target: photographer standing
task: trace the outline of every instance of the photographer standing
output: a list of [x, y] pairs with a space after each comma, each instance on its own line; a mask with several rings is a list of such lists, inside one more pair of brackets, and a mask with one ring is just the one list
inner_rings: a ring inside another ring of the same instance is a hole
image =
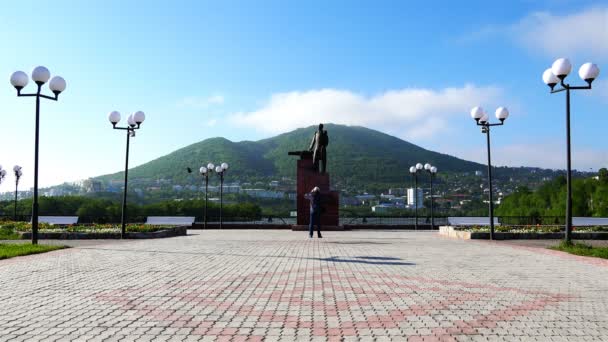
[[317, 229], [318, 238], [322, 238], [321, 233], [321, 193], [319, 187], [314, 187], [310, 193], [305, 196], [310, 202], [310, 212], [309, 233], [309, 237], [312, 238], [313, 236], [313, 226], [316, 225]]

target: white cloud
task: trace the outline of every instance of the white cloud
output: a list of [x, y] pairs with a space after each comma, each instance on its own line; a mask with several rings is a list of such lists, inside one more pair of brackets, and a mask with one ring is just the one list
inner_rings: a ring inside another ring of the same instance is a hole
[[346, 90], [334, 89], [323, 89], [273, 94], [263, 107], [253, 111], [236, 113], [228, 117], [233, 124], [253, 127], [265, 133], [279, 133], [321, 122], [352, 125], [359, 125], [394, 133], [407, 139], [432, 137], [449, 126], [447, 121], [450, 116], [467, 114], [471, 106], [478, 104], [490, 104], [495, 105], [502, 96], [502, 90], [494, 86], [478, 87], [471, 84], [458, 88], [447, 88], [440, 90], [412, 88], [393, 90], [371, 96], [366, 96]]
[[213, 105], [219, 105], [223, 104], [225, 100], [223, 96], [216, 94], [217, 95], [207, 96], [209, 97], [191, 96], [185, 97], [178, 101], [178, 107], [186, 107], [200, 109], [207, 108]]
[[456, 39], [458, 43], [466, 44], [480, 40], [493, 39], [507, 39], [515, 42], [534, 52], [553, 58], [580, 56], [598, 58], [608, 57], [608, 7], [595, 7], [582, 10], [578, 12], [565, 15], [557, 15], [547, 12], [534, 12], [522, 18], [517, 22], [505, 25], [488, 25], [474, 32], [470, 32]]
[[567, 15], [559, 16], [546, 12], [538, 12], [530, 14], [511, 27], [512, 34], [516, 40], [532, 50], [540, 51], [553, 57], [558, 56], [568, 56], [583, 52], [588, 56], [603, 57], [608, 56], [608, 8], [595, 7]]

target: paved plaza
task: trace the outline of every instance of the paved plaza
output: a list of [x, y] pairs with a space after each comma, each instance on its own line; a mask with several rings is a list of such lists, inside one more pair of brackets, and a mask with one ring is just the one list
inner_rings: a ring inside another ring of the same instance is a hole
[[608, 341], [608, 261], [572, 256], [535, 247], [447, 239], [430, 232], [355, 231], [349, 232], [326, 232], [323, 239], [308, 240], [306, 232], [276, 231], [190, 231], [190, 236], [167, 239], [86, 243], [66, 250], [0, 261], [0, 341], [363, 341]]

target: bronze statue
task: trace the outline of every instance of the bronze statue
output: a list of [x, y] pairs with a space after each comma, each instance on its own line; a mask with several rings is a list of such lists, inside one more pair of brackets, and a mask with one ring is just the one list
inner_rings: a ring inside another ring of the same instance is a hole
[[327, 131], [323, 130], [323, 124], [319, 124], [319, 128], [315, 133], [311, 142], [309, 149], [313, 154], [313, 169], [317, 172], [319, 172], [319, 163], [322, 162], [321, 173], [326, 173], [327, 153], [326, 148], [329, 144]]

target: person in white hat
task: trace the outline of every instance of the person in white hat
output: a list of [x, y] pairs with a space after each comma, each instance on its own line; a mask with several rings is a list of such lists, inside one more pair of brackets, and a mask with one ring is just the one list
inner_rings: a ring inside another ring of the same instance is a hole
[[310, 212], [309, 233], [309, 237], [312, 238], [313, 236], [313, 226], [316, 225], [317, 227], [317, 232], [318, 238], [322, 238], [321, 233], [321, 193], [319, 187], [315, 186], [311, 191], [306, 197], [310, 202]]

